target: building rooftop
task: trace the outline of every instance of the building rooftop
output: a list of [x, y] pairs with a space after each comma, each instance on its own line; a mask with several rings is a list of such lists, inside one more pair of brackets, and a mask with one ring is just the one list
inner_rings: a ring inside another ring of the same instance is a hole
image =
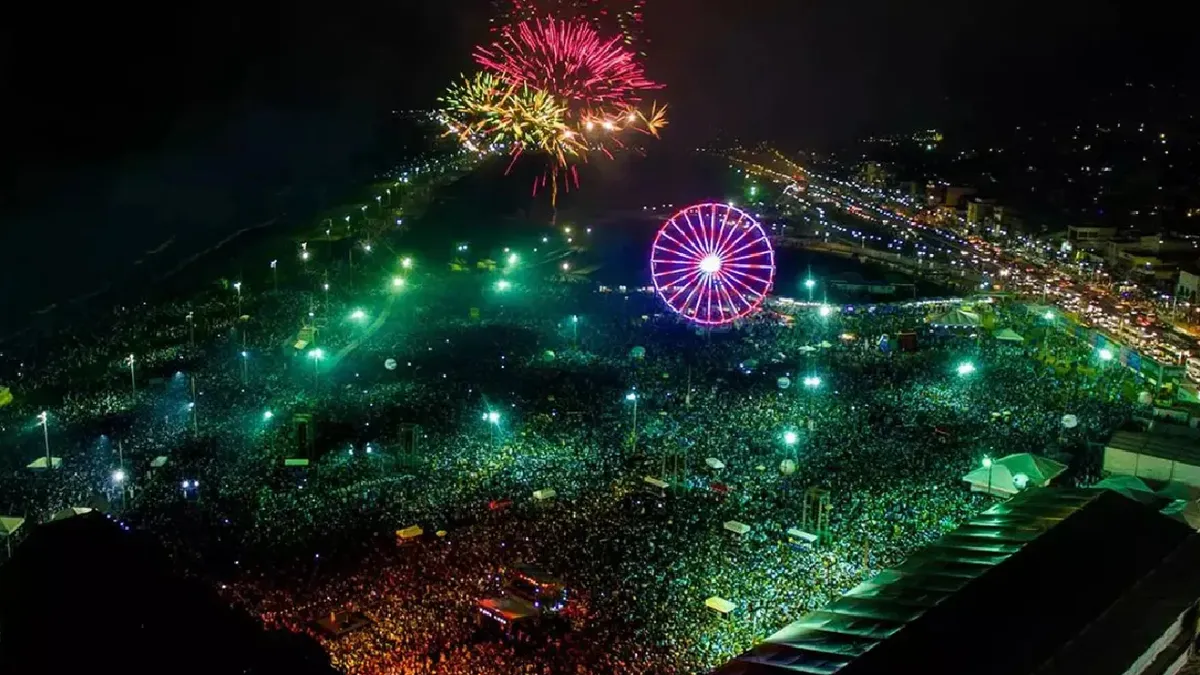
[[716, 671], [717, 675], [873, 674], [906, 672], [999, 675], [1070, 672], [1121, 673], [1148, 645], [1145, 634], [1157, 635], [1200, 596], [1200, 539], [1186, 526], [1108, 490], [1040, 489], [1026, 492], [996, 506], [912, 556], [897, 567], [877, 575], [826, 606], [803, 617]]

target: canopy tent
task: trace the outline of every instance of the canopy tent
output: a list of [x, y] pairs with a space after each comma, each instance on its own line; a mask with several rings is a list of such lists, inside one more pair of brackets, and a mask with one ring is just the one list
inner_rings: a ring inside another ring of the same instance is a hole
[[546, 488], [533, 491], [533, 498], [537, 501], [544, 501], [552, 499], [558, 494], [554, 488]]
[[1179, 481], [1170, 481], [1155, 493], [1161, 497], [1172, 500], [1186, 500], [1190, 501], [1200, 498], [1200, 489]]
[[657, 478], [650, 476], [644, 476], [643, 481], [648, 484], [660, 489], [666, 489], [670, 486], [668, 483]]
[[4, 538], [6, 546], [8, 557], [12, 558], [12, 537], [25, 521], [25, 519], [13, 516], [0, 516], [0, 535]]
[[982, 320], [978, 314], [961, 309], [955, 309], [948, 312], [930, 317], [929, 323], [935, 326], [941, 326], [955, 328], [975, 328], [981, 326]]
[[996, 339], [1007, 342], [1020, 343], [1024, 341], [1024, 338], [1010, 328], [1003, 328], [993, 334]]
[[1066, 470], [1066, 465], [1047, 458], [1026, 453], [1020, 453], [993, 460], [990, 467], [980, 466], [963, 476], [963, 480], [969, 483], [972, 491], [989, 493], [995, 496], [1012, 496], [1028, 487], [1045, 487], [1052, 480]]
[[[26, 466], [28, 469], [37, 471], [46, 470], [48, 465], [47, 457], [41, 456]], [[50, 465], [54, 469], [60, 469], [62, 462], [62, 458], [58, 457], [50, 457]]]
[[26, 522], [24, 518], [12, 516], [0, 516], [0, 536], [11, 536]]
[[1186, 524], [1190, 527], [1196, 530], [1200, 530], [1200, 505], [1196, 501], [1182, 500], [1174, 500], [1161, 510], [1163, 514]]
[[535, 618], [540, 615], [540, 610], [535, 606], [523, 598], [512, 596], [502, 596], [504, 597], [485, 598], [477, 601], [477, 607], [482, 614], [488, 617], [499, 621], [503, 624], [507, 625]]
[[94, 509], [83, 507], [68, 507], [60, 510], [53, 514], [50, 520], [53, 522], [67, 519], [86, 514], [91, 513]]
[[747, 525], [740, 522], [730, 520], [732, 521], [726, 521], [723, 525], [724, 529], [739, 535], [744, 535], [752, 529]]
[[725, 618], [736, 609], [736, 605], [725, 599], [717, 596], [713, 596], [705, 599], [705, 606]]
[[168, 460], [168, 456], [156, 456], [150, 463], [150, 467], [154, 469], [162, 468], [167, 464]]
[[397, 538], [403, 540], [411, 540], [421, 536], [424, 533], [423, 528], [417, 525], [413, 525], [396, 531]]
[[1141, 479], [1127, 475], [1114, 475], [1100, 481], [1091, 487], [1098, 489], [1108, 489], [1146, 505], [1153, 502], [1159, 497]]
[[724, 469], [726, 465], [719, 459], [714, 457], [710, 457], [705, 460], [706, 465], [715, 470], [719, 470]]

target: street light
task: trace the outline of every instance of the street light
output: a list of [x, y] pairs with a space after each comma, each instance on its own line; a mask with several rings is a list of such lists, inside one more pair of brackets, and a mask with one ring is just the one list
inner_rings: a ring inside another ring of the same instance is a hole
[[992, 484], [993, 466], [994, 462], [990, 457], [985, 455], [983, 458], [982, 463], [984, 468], [988, 469], [988, 483], [987, 492], [991, 496]]
[[511, 282], [502, 278], [501, 280], [497, 281], [495, 285], [497, 291], [503, 292], [509, 290], [511, 287]]
[[360, 321], [365, 320], [366, 316], [365, 312], [361, 309], [355, 309], [350, 315], [350, 319], [356, 321]]
[[270, 263], [270, 267], [272, 271], [273, 279], [273, 285], [276, 292], [278, 291], [277, 260], [272, 260]]
[[798, 434], [795, 431], [789, 430], [784, 433], [783, 437], [785, 445], [792, 446], [797, 445], [799, 438]]
[[579, 319], [578, 315], [572, 315], [573, 341], [577, 346], [578, 338], [578, 327]]
[[131, 377], [131, 392], [136, 394], [135, 365], [135, 358], [132, 353], [127, 357], [127, 361], [129, 365]]
[[238, 315], [240, 316], [242, 313], [242, 282], [233, 282], [233, 288], [237, 291], [238, 307]]
[[807, 376], [803, 378], [803, 385], [807, 388], [811, 389], [820, 387], [822, 381], [819, 376]]
[[264, 421], [272, 419], [274, 415], [272, 411], [268, 410], [263, 413], [263, 417]]
[[402, 268], [406, 269], [410, 269], [413, 265], [413, 261], [411, 257], [406, 257], [401, 260], [401, 264]]
[[121, 469], [118, 469], [112, 472], [112, 478], [113, 482], [119, 485], [123, 483], [126, 479], [126, 475], [125, 471]]
[[248, 352], [244, 350], [240, 352], [242, 365], [242, 375], [243, 385], [246, 385], [248, 381], [248, 364], [247, 366]]
[[821, 305], [818, 311], [819, 315], [824, 318], [830, 316], [833, 310], [827, 305]]
[[625, 395], [625, 400], [633, 403], [632, 404], [632, 451], [636, 453], [637, 437], [637, 418], [638, 400], [639, 398], [636, 392], [630, 392]]
[[392, 278], [392, 287], [397, 290], [405, 286], [405, 278], [397, 276]]
[[1103, 348], [1099, 350], [1098, 355], [1101, 361], [1107, 362], [1113, 360], [1114, 356], [1113, 352], [1107, 348]]
[[976, 369], [975, 365], [971, 362], [963, 362], [957, 366], [956, 371], [959, 376], [965, 376], [974, 373]]

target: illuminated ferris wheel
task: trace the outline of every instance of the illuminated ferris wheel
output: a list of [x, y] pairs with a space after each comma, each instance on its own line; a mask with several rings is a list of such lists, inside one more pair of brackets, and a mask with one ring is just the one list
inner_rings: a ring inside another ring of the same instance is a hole
[[775, 269], [774, 252], [768, 237], [759, 223], [747, 213], [727, 204], [705, 203], [684, 208], [666, 221], [654, 240], [651, 257], [651, 269], [656, 291], [672, 310], [689, 320], [707, 326], [728, 324], [749, 314], [761, 305], [772, 286]]

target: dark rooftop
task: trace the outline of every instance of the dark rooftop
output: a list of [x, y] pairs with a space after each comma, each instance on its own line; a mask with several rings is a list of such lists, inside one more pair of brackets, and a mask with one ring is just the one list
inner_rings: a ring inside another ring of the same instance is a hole
[[1191, 529], [1121, 495], [1105, 490], [1032, 490], [996, 506], [913, 555], [900, 566], [877, 575], [826, 606], [798, 620], [718, 670], [716, 675], [791, 675], [800, 673], [854, 675], [906, 672], [999, 675], [1071, 672], [1120, 673], [1200, 595], [1200, 539]]

